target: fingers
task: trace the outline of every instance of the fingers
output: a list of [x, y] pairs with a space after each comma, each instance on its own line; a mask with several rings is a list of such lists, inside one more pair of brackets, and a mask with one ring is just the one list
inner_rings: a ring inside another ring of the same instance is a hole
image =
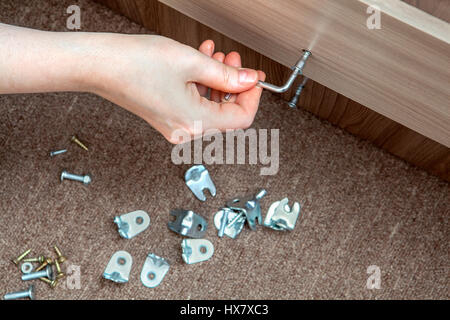
[[[214, 89], [211, 90], [210, 100], [214, 101], [215, 102], [221, 102], [221, 92]], [[225, 58], [225, 54], [221, 52], [217, 52], [211, 57], [214, 59], [222, 63], [223, 63]]]
[[[207, 104], [206, 109], [210, 114], [205, 116], [209, 119], [208, 126], [210, 128], [215, 128], [223, 131], [227, 129], [242, 129], [250, 127], [256, 114], [260, 100], [261, 94], [263, 89], [255, 86], [251, 89], [237, 95], [235, 103], [227, 102], [219, 104], [205, 99], [202, 100], [202, 104]], [[261, 71], [258, 71], [258, 80], [265, 81], [265, 73]]]
[[[202, 42], [202, 43], [199, 47], [199, 51], [204, 54], [210, 57], [213, 55], [215, 47], [214, 41], [210, 40], [206, 40]], [[208, 89], [206, 86], [199, 84], [197, 84], [197, 88], [200, 95], [205, 97], [208, 93]]]
[[217, 61], [209, 58], [204, 55], [199, 55], [194, 63], [190, 81], [196, 82], [220, 91], [225, 92], [237, 93], [248, 90], [256, 85], [258, 78], [258, 74], [256, 70], [241, 68], [231, 67]]
[[[242, 67], [242, 63], [240, 54], [234, 51], [233, 51], [226, 55], [226, 56], [224, 60], [224, 64], [228, 65], [233, 67], [240, 68]], [[235, 102], [236, 96], [233, 94], [231, 94], [230, 98], [227, 100], [224, 99], [224, 96], [227, 94], [225, 93], [221, 95], [221, 101], [224, 102], [226, 101], [231, 102]]]

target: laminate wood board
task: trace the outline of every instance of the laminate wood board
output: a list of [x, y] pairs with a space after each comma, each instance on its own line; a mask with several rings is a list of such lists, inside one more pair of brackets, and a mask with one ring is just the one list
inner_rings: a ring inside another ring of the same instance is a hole
[[[371, 141], [381, 148], [450, 182], [450, 150], [446, 147], [374, 111], [310, 79], [303, 91], [297, 105], [357, 136]], [[216, 50], [225, 52], [236, 51], [240, 53], [245, 66], [266, 71], [268, 81], [275, 83], [282, 83], [291, 71], [290, 69], [201, 23], [155, 0], [95, 0], [125, 15], [134, 21], [161, 35], [169, 37], [196, 48], [204, 39], [213, 39], [216, 44]], [[296, 86], [294, 84], [289, 91], [280, 95], [286, 100], [290, 99]], [[297, 84], [302, 81], [298, 78]]]
[[[450, 29], [449, 24], [426, 13], [399, 1], [351, 0], [297, 0], [293, 1], [239, 0], [160, 0], [165, 4], [232, 38], [286, 66], [291, 66], [298, 60], [302, 49], [309, 49], [313, 53], [304, 70], [306, 76], [424, 135], [449, 147], [450, 143], [450, 58]], [[370, 30], [366, 23], [370, 15], [366, 13], [369, 5], [377, 5], [381, 10], [381, 29]]]

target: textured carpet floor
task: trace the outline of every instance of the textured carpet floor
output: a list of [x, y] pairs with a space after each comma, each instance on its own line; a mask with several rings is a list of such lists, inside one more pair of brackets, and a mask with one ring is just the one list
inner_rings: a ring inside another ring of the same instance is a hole
[[[253, 128], [280, 128], [280, 169], [276, 176], [259, 176], [260, 165], [212, 165], [208, 167], [218, 190], [217, 197], [202, 203], [196, 200], [184, 184], [183, 175], [188, 165], [173, 165], [170, 158], [172, 146], [142, 120], [109, 102], [90, 94], [60, 93], [56, 94], [0, 95], [0, 271], [0, 290], [5, 293], [27, 287], [20, 279], [20, 272], [9, 260], [30, 247], [34, 255], [43, 254], [52, 255], [51, 245], [57, 244], [69, 260], [62, 266], [79, 265], [81, 273], [81, 289], [71, 289], [63, 284], [51, 290], [46, 283], [35, 281], [38, 299], [79, 299], [254, 298], [296, 299], [301, 298], [398, 299], [409, 298], [449, 299], [449, 184], [442, 181], [300, 110], [291, 110], [278, 98], [265, 92]], [[168, 231], [169, 210], [178, 207], [190, 208], [211, 220], [212, 214], [229, 198], [255, 191], [262, 186], [269, 192], [262, 202], [264, 213], [272, 202], [286, 196], [302, 204], [302, 216], [292, 233], [280, 233], [260, 227], [255, 233], [246, 228], [237, 239], [218, 239], [214, 226], [209, 228], [206, 237], [214, 243], [216, 252], [210, 261], [195, 265], [185, 265], [181, 259], [180, 236]], [[51, 30], [65, 30], [67, 5], [78, 4], [82, 8], [82, 30], [142, 33], [149, 32], [97, 4], [86, 1], [28, 1], [0, 0], [0, 22]], [[139, 209], [145, 210], [151, 215], [151, 227], [131, 241], [120, 238], [113, 220], [114, 216]], [[171, 262], [171, 269], [161, 285], [154, 289], [145, 288], [139, 280], [140, 270], [149, 251], [164, 257]], [[128, 284], [116, 284], [102, 278], [102, 273], [111, 255], [118, 250], [128, 250], [135, 260]], [[78, 173], [91, 172], [94, 181], [88, 187], [76, 182], [59, 182], [59, 175], [63, 168]], [[367, 267], [377, 265], [381, 271], [381, 289], [367, 290]], [[74, 133], [91, 148], [87, 153], [68, 141]], [[50, 159], [48, 151], [66, 147], [70, 150], [65, 154]]]

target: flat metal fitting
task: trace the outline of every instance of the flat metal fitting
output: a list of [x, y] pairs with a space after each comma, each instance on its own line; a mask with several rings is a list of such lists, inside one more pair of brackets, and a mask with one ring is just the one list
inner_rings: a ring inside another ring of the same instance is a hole
[[203, 191], [205, 189], [207, 189], [213, 197], [216, 195], [216, 189], [214, 184], [212, 181], [208, 171], [203, 165], [196, 165], [187, 170], [185, 174], [185, 180], [186, 184], [198, 199], [202, 201], [206, 201], [206, 197]]
[[184, 236], [195, 238], [202, 238], [206, 232], [208, 224], [204, 218], [190, 210], [177, 209], [175, 210], [171, 210], [170, 213], [171, 215], [176, 217], [175, 221], [169, 222], [168, 225], [169, 229]]
[[182, 257], [186, 264], [192, 264], [208, 260], [213, 256], [214, 252], [214, 247], [212, 243], [208, 240], [204, 239], [184, 239], [181, 244], [182, 250]]
[[246, 219], [245, 215], [234, 211], [229, 208], [223, 208], [215, 214], [214, 219], [214, 224], [216, 228], [220, 231], [221, 227], [223, 227], [222, 223], [224, 214], [228, 213], [227, 214], [227, 222], [224, 229], [223, 234], [233, 239], [237, 237], [242, 230], [244, 226]]
[[137, 210], [129, 213], [124, 214], [120, 216], [115, 216], [114, 221], [117, 225], [120, 236], [126, 239], [130, 239], [142, 232], [150, 225], [150, 218], [146, 211], [141, 210]]
[[32, 272], [33, 272], [34, 268], [33, 264], [30, 262], [23, 262], [21, 266], [21, 270], [23, 274], [28, 274]]
[[260, 204], [260, 199], [266, 195], [266, 190], [262, 189], [255, 195], [247, 196], [233, 199], [227, 202], [227, 206], [232, 209], [236, 211], [244, 213], [247, 219], [247, 223], [249, 224], [250, 229], [255, 230], [256, 228], [256, 224], [262, 224], [262, 218]]
[[143, 285], [147, 287], [152, 288], [157, 287], [162, 281], [169, 270], [170, 266], [167, 260], [156, 255], [152, 253], [149, 253], [145, 261], [142, 269], [140, 278]]
[[275, 202], [270, 206], [268, 211], [264, 222], [264, 226], [271, 228], [275, 230], [285, 231], [286, 230], [291, 231], [294, 229], [295, 225], [300, 213], [300, 205], [298, 202], [294, 202], [294, 204], [291, 209], [288, 204], [289, 201], [287, 197], [283, 199]]
[[128, 282], [133, 260], [131, 256], [128, 252], [124, 251], [118, 251], [113, 254], [110, 260], [105, 269], [103, 275], [104, 278], [118, 283], [124, 283]]

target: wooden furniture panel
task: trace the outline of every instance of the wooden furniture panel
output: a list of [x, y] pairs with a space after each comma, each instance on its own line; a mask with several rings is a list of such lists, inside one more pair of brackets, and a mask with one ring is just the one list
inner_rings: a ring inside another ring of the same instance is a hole
[[[376, 145], [401, 158], [445, 179], [450, 182], [450, 149], [419, 134], [376, 112], [310, 79], [299, 100], [298, 106], [303, 108], [360, 137], [371, 141]], [[169, 37], [186, 44], [196, 47], [205, 39], [211, 39], [215, 41], [217, 50], [228, 52], [234, 50], [241, 53], [245, 66], [264, 70], [267, 75], [267, 81], [281, 84], [290, 72], [290, 69], [233, 40], [171, 8], [155, 0], [96, 0], [125, 15], [136, 22], [159, 34]], [[286, 100], [291, 97], [295, 84], [292, 89], [281, 95]], [[297, 84], [302, 80], [298, 79]]]

